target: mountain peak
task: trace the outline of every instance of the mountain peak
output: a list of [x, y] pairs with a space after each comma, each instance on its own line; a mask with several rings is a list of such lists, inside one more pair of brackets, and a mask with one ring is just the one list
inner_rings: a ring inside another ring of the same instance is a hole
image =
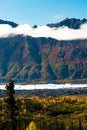
[[63, 26], [67, 26], [67, 27], [75, 29], [79, 29], [81, 24], [83, 24], [87, 22], [87, 19], [83, 18], [82, 20], [74, 18], [68, 19], [70, 18], [67, 18], [62, 21], [58, 23], [55, 23], [47, 24], [47, 26], [52, 27], [58, 27], [56, 28]]

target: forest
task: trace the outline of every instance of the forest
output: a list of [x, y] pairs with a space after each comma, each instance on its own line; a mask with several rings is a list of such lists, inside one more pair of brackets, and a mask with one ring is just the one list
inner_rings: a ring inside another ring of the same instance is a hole
[[87, 130], [87, 96], [85, 95], [76, 95], [52, 97], [53, 96], [45, 96], [41, 97], [37, 96], [34, 95], [25, 97], [21, 96], [14, 96], [15, 92], [14, 88], [14, 84], [13, 80], [10, 80], [9, 84], [6, 85], [7, 96], [3, 98], [0, 98], [0, 130]]

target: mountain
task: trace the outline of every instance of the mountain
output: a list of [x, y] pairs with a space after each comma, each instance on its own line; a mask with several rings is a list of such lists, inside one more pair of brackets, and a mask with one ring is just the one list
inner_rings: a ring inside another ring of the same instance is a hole
[[[62, 40], [59, 41], [55, 39], [51, 38], [46, 38], [40, 37], [36, 38], [28, 36], [18, 35], [14, 36], [13, 36], [5, 38], [0, 38], [0, 82], [4, 79], [13, 78], [16, 80], [22, 80], [26, 82], [27, 83], [54, 83], [73, 82], [82, 82], [86, 81], [87, 77], [87, 39], [81, 40], [70, 40], [66, 41]], [[87, 21], [86, 19], [84, 19], [80, 21], [78, 25], [80, 26], [83, 22], [81, 21]], [[72, 27], [76, 29], [76, 21], [74, 26], [74, 22], [72, 26]], [[66, 25], [66, 22], [63, 21], [59, 23], [64, 23], [61, 25]], [[71, 18], [71, 22], [72, 24], [72, 20]], [[78, 20], [77, 18], [77, 22], [78, 24]], [[67, 27], [69, 25], [68, 23]]]
[[2, 20], [0, 18], [0, 24], [7, 24], [13, 27], [17, 27], [19, 25], [13, 22]]
[[83, 18], [82, 20], [73, 18], [69, 19], [70, 18], [67, 18], [62, 21], [58, 23], [55, 23], [47, 24], [47, 26], [52, 27], [56, 27], [57, 28], [63, 26], [67, 26], [67, 27], [75, 29], [79, 29], [81, 24], [83, 24], [87, 22], [87, 19]]

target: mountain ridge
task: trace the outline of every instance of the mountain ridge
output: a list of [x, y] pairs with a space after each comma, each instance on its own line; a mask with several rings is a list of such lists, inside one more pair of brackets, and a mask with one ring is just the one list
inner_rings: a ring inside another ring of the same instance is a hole
[[17, 27], [18, 25], [18, 24], [13, 22], [0, 19], [0, 24], [7, 24], [13, 27]]
[[87, 41], [86, 39], [82, 40], [58, 40], [51, 38], [40, 37], [36, 38], [29, 36], [18, 35], [14, 36], [5, 38], [0, 38], [0, 79], [7, 79], [12, 78], [16, 80], [22, 80], [27, 82], [25, 83], [32, 83], [30, 84], [37, 83], [59, 83], [63, 81], [66, 82], [74, 81], [77, 80], [81, 82], [81, 80], [82, 80], [86, 81], [87, 77]]
[[[87, 19], [85, 18], [81, 19], [71, 18], [65, 18], [65, 19], [59, 22], [55, 23], [50, 23], [46, 25], [49, 27], [57, 27], [57, 28], [62, 26], [66, 26], [70, 28], [77, 29], [79, 29], [80, 25], [86, 23], [87, 23]], [[8, 24], [13, 27], [17, 27], [19, 24], [12, 21], [12, 22], [8, 20], [4, 20], [0, 19], [0, 24]], [[39, 26], [35, 25], [34, 24], [33, 28], [37, 28]]]
[[56, 27], [57, 28], [62, 26], [66, 26], [73, 29], [79, 29], [81, 24], [87, 23], [87, 19], [83, 18], [82, 20], [73, 18], [70, 19], [68, 18], [65, 19], [60, 22], [56, 23], [47, 24], [47, 26], [52, 27]]

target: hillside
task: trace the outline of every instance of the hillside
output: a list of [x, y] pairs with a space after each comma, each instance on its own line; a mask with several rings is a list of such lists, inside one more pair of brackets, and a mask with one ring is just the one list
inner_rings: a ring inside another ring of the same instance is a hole
[[[87, 75], [87, 41], [86, 39], [82, 40], [70, 40], [66, 41], [62, 40], [59, 41], [52, 38], [38, 37], [39, 38], [29, 37], [31, 36], [15, 35], [17, 36], [13, 36], [5, 38], [0, 38], [0, 80], [4, 79], [13, 78], [17, 80], [24, 80], [29, 83], [53, 83], [68, 82], [74, 81], [77, 79], [79, 83], [80, 81], [81, 83], [82, 79], [86, 81]], [[76, 27], [77, 26], [73, 26], [77, 23], [75, 22], [72, 27]], [[86, 19], [83, 19], [83, 21], [87, 21]], [[79, 25], [84, 22], [78, 22], [80, 23]], [[61, 22], [64, 23], [64, 22], [65, 21]]]

